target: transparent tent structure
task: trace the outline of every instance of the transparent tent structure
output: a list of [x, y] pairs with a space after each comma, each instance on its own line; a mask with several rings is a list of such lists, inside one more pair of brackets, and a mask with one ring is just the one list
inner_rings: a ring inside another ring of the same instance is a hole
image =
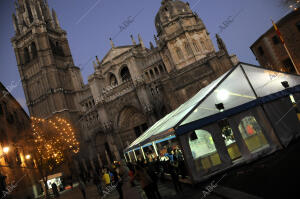
[[240, 63], [202, 89], [186, 102], [157, 122], [127, 147], [124, 152], [131, 161], [130, 156], [143, 153], [145, 160], [144, 147], [152, 145], [158, 157], [156, 144], [166, 140], [175, 138], [179, 143], [184, 155], [184, 162], [190, 172], [190, 176], [193, 182], [201, 181], [207, 177], [219, 172], [227, 168], [246, 163], [262, 157], [288, 145], [295, 138], [300, 137], [300, 112], [298, 106], [300, 99], [300, 76], [272, 70], [244, 63]]
[[[133, 142], [125, 149], [125, 152], [137, 149], [156, 140], [165, 138], [171, 136], [175, 136], [182, 135], [190, 131], [213, 122], [237, 113], [244, 110], [254, 107], [281, 97], [288, 96], [290, 92], [299, 92], [300, 76], [271, 70], [260, 67], [244, 63], [240, 63], [202, 89], [186, 102], [157, 122]], [[287, 89], [283, 86], [282, 82], [288, 82], [289, 88]], [[222, 104], [223, 106], [222, 110], [215, 105]]]

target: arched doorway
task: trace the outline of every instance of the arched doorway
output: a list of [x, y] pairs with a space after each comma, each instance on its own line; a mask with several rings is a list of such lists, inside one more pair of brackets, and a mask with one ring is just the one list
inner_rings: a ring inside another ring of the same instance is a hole
[[134, 107], [130, 106], [127, 107], [123, 108], [120, 113], [117, 121], [117, 127], [119, 130], [121, 139], [124, 146], [125, 148], [126, 144], [126, 143], [130, 143], [144, 132], [146, 131], [148, 127], [147, 123], [147, 119], [139, 110]]

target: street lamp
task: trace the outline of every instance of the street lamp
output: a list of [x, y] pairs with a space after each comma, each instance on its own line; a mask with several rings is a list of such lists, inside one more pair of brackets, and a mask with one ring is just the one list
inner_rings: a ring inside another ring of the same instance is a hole
[[3, 149], [3, 153], [0, 157], [0, 159], [6, 155], [9, 151], [9, 147], [4, 147]]
[[31, 154], [30, 156], [29, 154], [25, 156], [25, 159], [28, 160], [31, 158]]
[[9, 147], [4, 147], [3, 150], [4, 153], [8, 153], [9, 151]]

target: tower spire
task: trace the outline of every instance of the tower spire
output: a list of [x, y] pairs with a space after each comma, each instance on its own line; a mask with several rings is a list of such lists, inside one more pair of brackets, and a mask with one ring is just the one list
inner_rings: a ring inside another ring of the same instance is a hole
[[144, 50], [145, 48], [145, 46], [143, 41], [140, 35], [141, 34], [138, 34], [138, 38], [141, 45]]
[[52, 15], [54, 22], [56, 28], [60, 28], [59, 20], [58, 19], [55, 11], [52, 7]]
[[225, 53], [228, 54], [228, 51], [226, 46], [222, 38], [217, 34], [216, 33], [216, 37], [219, 50], [224, 50]]
[[157, 35], [154, 35], [154, 39], [156, 43], [157, 46], [158, 44], [158, 40], [156, 36]]
[[133, 45], [136, 45], [136, 41], [134, 39], [133, 35], [130, 35]]
[[13, 21], [13, 26], [16, 33], [17, 34], [19, 34], [19, 29], [17, 24], [18, 24], [17, 18], [16, 18], [15, 14], [12, 15]]
[[154, 49], [153, 43], [150, 41], [150, 49]]
[[110, 39], [110, 43], [112, 48], [114, 48], [115, 47], [113, 42], [111, 37]]

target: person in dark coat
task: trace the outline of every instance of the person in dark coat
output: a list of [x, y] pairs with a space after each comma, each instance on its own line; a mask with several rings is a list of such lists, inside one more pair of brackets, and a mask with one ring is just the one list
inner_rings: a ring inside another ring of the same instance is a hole
[[58, 188], [56, 184], [57, 183], [54, 183], [51, 185], [53, 193], [56, 199], [57, 198], [59, 197], [59, 193]]
[[155, 169], [153, 164], [152, 164], [148, 166], [147, 171], [148, 175], [149, 175], [153, 182], [152, 184], [152, 188], [153, 194], [155, 198], [160, 199], [162, 198], [159, 192], [158, 187], [158, 177], [156, 173], [155, 174]]
[[93, 176], [93, 183], [96, 185], [97, 189], [99, 195], [102, 196], [103, 194], [102, 186], [102, 182], [99, 175], [96, 173], [94, 173]]
[[170, 161], [168, 165], [169, 169], [168, 169], [170, 173], [174, 187], [177, 193], [184, 191], [182, 189], [182, 188], [181, 184], [179, 180], [178, 165], [178, 161], [177, 163], [176, 157], [174, 163], [170, 163]]
[[81, 191], [84, 199], [86, 199], [86, 189], [85, 185], [81, 179], [79, 182], [79, 188]]
[[114, 183], [116, 186], [116, 188], [119, 194], [119, 198], [122, 199], [123, 199], [123, 195], [122, 186], [123, 184], [120, 178], [119, 170], [119, 166], [117, 165], [115, 165], [112, 171], [112, 172], [114, 176]]

